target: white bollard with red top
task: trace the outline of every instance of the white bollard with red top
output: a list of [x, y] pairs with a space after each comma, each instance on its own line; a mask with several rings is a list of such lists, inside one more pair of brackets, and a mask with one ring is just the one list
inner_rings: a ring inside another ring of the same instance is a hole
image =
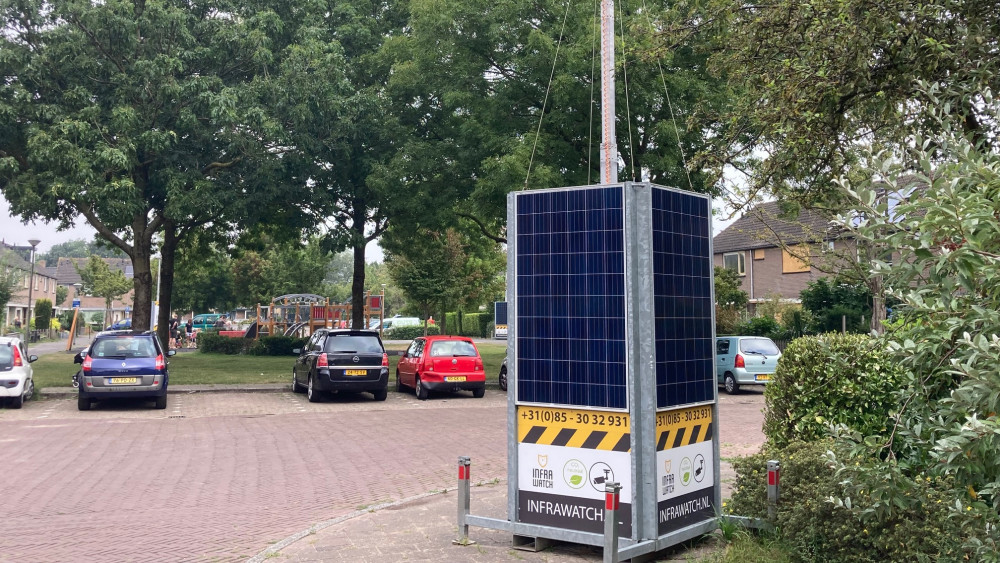
[[619, 533], [618, 513], [620, 506], [620, 497], [621, 485], [616, 482], [607, 482], [605, 488], [606, 496], [606, 500], [604, 520], [605, 525], [604, 542], [604, 550], [603, 559], [604, 563], [619, 563], [618, 553]]
[[768, 509], [768, 517], [772, 522], [776, 518], [777, 510], [777, 506], [780, 496], [780, 462], [776, 460], [768, 460], [767, 465], [768, 484], [767, 487]]
[[452, 542], [459, 545], [470, 545], [474, 543], [469, 538], [469, 526], [467, 522], [467, 518], [470, 513], [470, 480], [471, 458], [467, 456], [460, 456], [458, 459], [458, 484], [457, 489], [458, 507], [457, 514], [459, 538]]

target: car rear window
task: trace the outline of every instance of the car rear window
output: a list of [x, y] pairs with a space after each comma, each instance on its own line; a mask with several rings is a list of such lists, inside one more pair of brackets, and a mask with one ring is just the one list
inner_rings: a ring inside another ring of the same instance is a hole
[[101, 339], [93, 345], [90, 355], [94, 358], [151, 358], [155, 356], [155, 347], [151, 338], [145, 337], [119, 336]]
[[356, 335], [345, 334], [343, 335], [332, 335], [326, 339], [325, 350], [328, 353], [384, 353], [379, 340], [376, 336]]
[[437, 341], [432, 344], [430, 354], [432, 357], [455, 356], [477, 356], [476, 350], [472, 343], [465, 341]]
[[774, 343], [769, 338], [755, 338], [753, 339], [743, 339], [740, 343], [740, 348], [742, 352], [750, 354], [773, 355], [778, 355], [780, 352]]
[[0, 345], [0, 368], [5, 370], [13, 367], [13, 347], [5, 345]]

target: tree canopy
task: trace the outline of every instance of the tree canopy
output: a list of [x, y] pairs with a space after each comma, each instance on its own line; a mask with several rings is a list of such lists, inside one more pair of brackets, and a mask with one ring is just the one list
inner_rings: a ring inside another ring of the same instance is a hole
[[278, 128], [259, 103], [259, 81], [266, 77], [280, 21], [272, 9], [220, 0], [111, 0], [107, 2], [32, 0], [0, 3], [3, 31], [0, 35], [0, 74], [8, 78], [0, 85], [0, 188], [16, 213], [26, 220], [40, 218], [66, 225], [81, 215], [104, 237], [131, 258], [134, 267], [135, 327], [148, 329], [152, 284], [150, 264], [155, 239], [163, 248], [168, 301], [173, 249], [193, 229], [217, 228], [227, 230], [273, 217], [269, 204], [280, 187]]
[[[928, 110], [939, 104], [954, 109], [964, 129], [982, 140], [995, 137], [1000, 123], [987, 112], [981, 96], [1000, 87], [997, 52], [1000, 39], [1000, 12], [993, 3], [970, 0], [932, 0], [918, 3], [905, 0], [780, 0], [763, 4], [731, 0], [709, 0], [705, 2], [676, 3], [672, 22], [664, 34], [663, 48], [704, 47], [710, 68], [734, 87], [734, 103], [712, 121], [720, 125], [696, 164], [713, 171], [713, 182], [733, 183], [723, 175], [727, 168], [741, 171], [748, 191], [741, 196], [744, 203], [766, 191], [814, 204], [842, 200], [833, 181], [863, 167], [867, 147], [903, 147], [910, 125], [928, 120]], [[917, 82], [950, 86], [934, 101]]]

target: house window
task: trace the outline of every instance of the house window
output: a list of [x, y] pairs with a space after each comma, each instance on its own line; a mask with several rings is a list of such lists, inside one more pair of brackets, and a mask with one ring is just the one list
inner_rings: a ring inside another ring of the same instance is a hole
[[753, 252], [753, 259], [756, 260], [763, 260], [765, 257], [765, 249], [755, 249], [751, 252]]
[[729, 253], [723, 254], [723, 262], [724, 268], [736, 271], [738, 275], [742, 276], [745, 275], [745, 258], [743, 252], [737, 252], [735, 253]]
[[795, 245], [782, 250], [782, 255], [783, 259], [782, 268], [782, 273], [789, 273], [810, 272], [809, 258], [809, 247], [806, 245]]

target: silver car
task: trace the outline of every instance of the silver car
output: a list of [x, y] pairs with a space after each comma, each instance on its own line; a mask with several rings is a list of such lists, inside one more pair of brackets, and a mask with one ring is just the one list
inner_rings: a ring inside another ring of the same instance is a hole
[[780, 351], [771, 339], [758, 336], [723, 336], [717, 338], [716, 362], [718, 383], [724, 385], [726, 392], [730, 394], [737, 394], [743, 385], [766, 385], [772, 378], [781, 355]]
[[18, 409], [22, 407], [23, 403], [31, 398], [34, 392], [33, 371], [30, 364], [38, 359], [35, 355], [28, 356], [25, 350], [23, 342], [18, 337], [4, 336], [0, 338], [0, 401], [7, 399], [9, 404], [13, 408]]

